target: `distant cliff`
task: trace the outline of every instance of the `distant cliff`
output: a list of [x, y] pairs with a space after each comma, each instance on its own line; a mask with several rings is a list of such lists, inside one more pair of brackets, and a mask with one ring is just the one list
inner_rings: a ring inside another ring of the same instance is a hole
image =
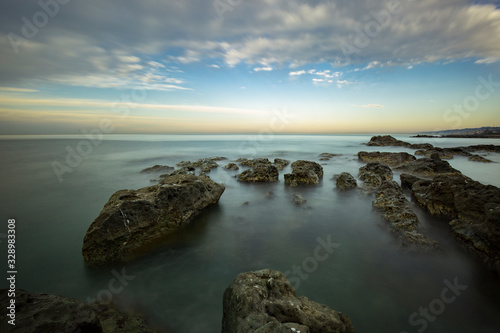
[[475, 128], [457, 129], [440, 131], [424, 132], [419, 133], [420, 136], [425, 135], [436, 135], [446, 137], [460, 137], [483, 138], [500, 138], [500, 127], [483, 127], [479, 128]]

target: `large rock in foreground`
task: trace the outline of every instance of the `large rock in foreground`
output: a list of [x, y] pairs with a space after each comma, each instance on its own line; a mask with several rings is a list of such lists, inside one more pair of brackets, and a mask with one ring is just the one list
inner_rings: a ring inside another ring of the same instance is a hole
[[388, 181], [392, 180], [393, 176], [392, 170], [388, 166], [381, 164], [377, 162], [371, 162], [364, 166], [359, 169], [358, 177], [364, 182], [363, 185], [367, 190], [371, 190], [376, 189], [381, 186], [384, 181]]
[[137, 255], [139, 251], [151, 243], [159, 240], [171, 232], [187, 224], [205, 208], [218, 202], [225, 189], [224, 185], [215, 183], [208, 176], [198, 176], [187, 174], [179, 174], [164, 177], [159, 184], [137, 190], [121, 190], [112, 195], [99, 215], [90, 226], [85, 236], [82, 251], [85, 262], [90, 265], [102, 265], [117, 261], [124, 261]]
[[334, 175], [334, 181], [335, 179], [337, 189], [342, 190], [348, 190], [357, 188], [357, 182], [355, 178], [350, 174], [346, 172], [336, 175]]
[[396, 153], [386, 152], [368, 152], [362, 151], [358, 153], [358, 159], [365, 163], [374, 162], [378, 162], [387, 165], [391, 167], [399, 166], [401, 165], [416, 160], [415, 156], [409, 154], [405, 152]]
[[[88, 305], [74, 299], [48, 294], [34, 294], [17, 288], [15, 298], [16, 306], [15, 327], [6, 322], [11, 319], [6, 316], [0, 322], [0, 332], [7, 332], [33, 333], [46, 332], [87, 333], [155, 333], [159, 332], [149, 326], [142, 317], [135, 315], [129, 315], [118, 311], [113, 306], [102, 303], [96, 303]], [[0, 291], [0, 304], [5, 305], [9, 304], [8, 290], [4, 289]]]
[[255, 332], [262, 333], [290, 332], [313, 333], [352, 333], [354, 330], [348, 316], [330, 309], [326, 306], [309, 300], [304, 297], [297, 297], [295, 290], [282, 272], [266, 269], [259, 271], [239, 274], [232, 284], [224, 291], [222, 333], [251, 333]]
[[421, 180], [414, 182], [411, 188], [413, 195], [417, 202], [433, 215], [443, 216], [450, 220], [450, 225], [454, 235], [466, 248], [484, 261], [486, 265], [500, 274], [500, 188], [490, 185], [484, 185], [460, 174], [458, 175], [439, 175], [430, 180]]
[[319, 164], [315, 162], [309, 161], [299, 160], [292, 163], [292, 174], [285, 174], [285, 183], [293, 187], [303, 184], [304, 185], [314, 185], [318, 184], [320, 180], [323, 176], [323, 167]]
[[413, 211], [400, 186], [394, 181], [384, 181], [375, 194], [375, 200], [372, 202], [374, 207], [383, 213], [383, 217], [388, 221], [390, 230], [397, 236], [403, 248], [420, 251], [433, 249], [438, 246], [437, 242], [430, 241], [422, 234], [418, 230], [419, 221], [417, 216]]

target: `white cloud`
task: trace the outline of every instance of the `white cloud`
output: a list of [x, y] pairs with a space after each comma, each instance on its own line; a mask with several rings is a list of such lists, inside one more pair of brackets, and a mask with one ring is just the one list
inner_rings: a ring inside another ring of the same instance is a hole
[[220, 66], [216, 64], [212, 64], [210, 65], [207, 66], [209, 67], [217, 69], [220, 69]]
[[305, 70], [302, 70], [298, 71], [294, 71], [289, 73], [290, 76], [298, 76], [306, 74], [306, 71]]
[[272, 67], [268, 66], [266, 67], [258, 67], [254, 68], [255, 73], [256, 72], [263, 71], [272, 71], [273, 69]]
[[365, 108], [385, 108], [385, 106], [378, 104], [366, 104], [364, 105], [360, 105], [360, 107]]

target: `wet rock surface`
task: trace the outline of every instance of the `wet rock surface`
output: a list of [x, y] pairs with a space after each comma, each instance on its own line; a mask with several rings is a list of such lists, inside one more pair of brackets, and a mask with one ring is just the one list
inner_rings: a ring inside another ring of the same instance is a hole
[[322, 161], [328, 161], [334, 157], [340, 156], [339, 154], [327, 153], [321, 153], [319, 156], [319, 160]]
[[238, 177], [238, 181], [243, 182], [279, 182], [279, 173], [278, 169], [275, 165], [268, 163], [260, 163], [258, 164], [252, 163], [253, 167], [251, 169], [243, 171]]
[[239, 274], [229, 287], [225, 290], [223, 300], [223, 310], [222, 333], [249, 333], [253, 332], [266, 333], [285, 332], [348, 333], [354, 332], [351, 322], [347, 316], [342, 313], [332, 310], [326, 306], [296, 295], [295, 291], [282, 272], [266, 269], [258, 271]]
[[399, 166], [412, 161], [416, 160], [415, 156], [412, 155], [405, 152], [396, 153], [386, 152], [368, 152], [362, 151], [358, 153], [358, 159], [365, 163], [374, 162], [378, 162], [384, 164], [388, 166], [393, 167]]
[[423, 179], [415, 182], [411, 187], [412, 194], [416, 201], [431, 214], [444, 217], [449, 219], [452, 232], [464, 247], [483, 260], [488, 267], [500, 274], [500, 188], [490, 185], [484, 185], [461, 174], [455, 175], [439, 175], [430, 180]]
[[320, 179], [323, 177], [323, 167], [319, 164], [315, 162], [309, 161], [299, 160], [292, 163], [292, 174], [285, 174], [285, 184], [289, 185], [293, 187], [300, 185], [314, 185], [319, 184]]
[[91, 224], [84, 238], [82, 252], [85, 262], [89, 265], [94, 266], [103, 265], [118, 261], [124, 261], [135, 256], [142, 249], [149, 244], [186, 225], [204, 209], [217, 203], [225, 189], [224, 185], [213, 182], [209, 177], [186, 174], [179, 174], [164, 177], [159, 184], [137, 190], [121, 190], [112, 195], [97, 218]]
[[382, 213], [384, 218], [389, 224], [389, 228], [397, 237], [402, 247], [411, 250], [421, 251], [434, 249], [438, 246], [437, 242], [431, 241], [425, 236], [418, 231], [419, 220], [417, 216], [413, 211], [400, 186], [394, 181], [384, 181], [375, 194], [375, 199], [373, 202], [373, 206]]
[[[46, 332], [89, 333], [157, 333], [161, 332], [148, 325], [144, 318], [136, 314], [127, 314], [119, 311], [111, 305], [102, 303], [85, 304], [77, 300], [50, 294], [42, 294], [30, 293], [20, 289], [16, 289], [16, 326], [9, 325], [5, 319], [0, 322], [0, 332], [7, 332], [33, 333]], [[0, 304], [9, 304], [8, 290], [4, 289], [0, 291]]]
[[283, 170], [284, 168], [290, 164], [290, 161], [285, 159], [275, 158], [274, 160], [274, 164], [279, 170]]
[[432, 177], [438, 174], [446, 174], [450, 175], [455, 174], [462, 174], [459, 170], [455, 169], [446, 161], [441, 160], [437, 154], [433, 154], [430, 158], [421, 158], [403, 165], [395, 168], [395, 170], [423, 177]]
[[230, 164], [227, 164], [224, 168], [228, 170], [239, 170], [239, 168], [237, 164], [233, 163], [228, 163]]
[[333, 176], [336, 183], [336, 188], [340, 190], [348, 190], [357, 188], [357, 182], [355, 178], [350, 174], [346, 172], [344, 172]]
[[170, 166], [159, 165], [155, 165], [155, 166], [143, 169], [142, 171], [141, 169], [141, 173], [166, 173], [174, 171], [175, 168]]
[[376, 189], [380, 187], [384, 181], [388, 181], [392, 180], [393, 176], [392, 170], [387, 166], [377, 162], [371, 162], [364, 166], [359, 169], [358, 178], [363, 181], [364, 188], [368, 190], [372, 190]]

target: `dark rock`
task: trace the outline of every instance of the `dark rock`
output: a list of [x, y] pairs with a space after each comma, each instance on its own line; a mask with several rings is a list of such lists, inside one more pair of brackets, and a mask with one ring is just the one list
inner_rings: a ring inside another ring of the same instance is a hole
[[195, 168], [192, 166], [185, 166], [172, 172], [170, 174], [166, 174], [160, 175], [160, 179], [162, 179], [166, 178], [170, 176], [179, 175], [195, 175]]
[[277, 158], [274, 159], [274, 164], [279, 170], [283, 170], [284, 168], [290, 164], [290, 161], [288, 160]]
[[102, 265], [117, 261], [124, 261], [137, 255], [139, 251], [173, 231], [186, 225], [205, 208], [217, 203], [225, 189], [224, 185], [213, 182], [210, 178], [191, 175], [173, 175], [162, 179], [160, 184], [136, 190], [121, 190], [112, 195], [99, 215], [90, 226], [84, 238], [82, 252], [85, 262], [89, 265], [95, 266]]
[[334, 175], [334, 178], [336, 182], [336, 185], [337, 189], [342, 190], [347, 190], [357, 188], [357, 182], [355, 178], [350, 174], [346, 172], [344, 172], [338, 175]]
[[412, 193], [415, 200], [431, 214], [442, 216], [450, 220], [451, 229], [456, 238], [470, 251], [483, 260], [486, 265], [500, 274], [500, 221], [499, 217], [500, 197], [500, 189], [491, 185], [484, 185], [463, 175], [439, 175], [430, 180], [422, 180], [415, 182], [412, 188]]
[[367, 144], [369, 146], [395, 146], [410, 147], [410, 143], [395, 139], [395, 138], [389, 135], [384, 135], [386, 136], [373, 136]]
[[218, 167], [218, 163], [217, 165], [216, 161], [227, 159], [223, 157], [210, 157], [208, 158], [202, 158], [195, 162], [186, 161], [182, 161], [176, 164], [177, 166], [182, 167], [194, 168], [199, 167], [201, 168], [201, 172], [206, 173], [210, 172], [211, 169], [214, 168]]
[[279, 174], [278, 169], [275, 165], [271, 164], [266, 164], [260, 163], [262, 164], [254, 164], [253, 168], [245, 171], [241, 173], [238, 177], [238, 181], [245, 182], [275, 182], [279, 181]]
[[368, 152], [362, 151], [358, 153], [358, 159], [366, 163], [373, 162], [377, 162], [393, 167], [401, 165], [416, 160], [415, 156], [409, 154], [405, 152], [396, 153], [386, 152]]
[[148, 173], [171, 172], [174, 170], [174, 167], [158, 165], [155, 165], [155, 166], [143, 169], [141, 172], [142, 173]]
[[415, 155], [419, 155], [429, 157], [431, 157], [432, 154], [437, 153], [440, 159], [452, 159], [453, 155], [452, 151], [447, 150], [439, 148], [435, 147], [437, 148], [432, 149], [420, 150], [415, 151]]
[[404, 189], [411, 189], [414, 183], [420, 180], [422, 180], [421, 178], [408, 174], [401, 174], [400, 177], [401, 183], [401, 187]]
[[322, 153], [318, 156], [320, 157], [319, 160], [322, 161], [327, 161], [334, 157], [339, 156], [339, 154], [327, 153]]
[[298, 194], [294, 194], [293, 199], [292, 197], [292, 202], [296, 205], [301, 205], [307, 202], [307, 201], [302, 195]]
[[239, 158], [239, 159], [235, 161], [240, 163], [240, 165], [245, 166], [253, 167], [259, 164], [273, 164], [266, 158], [257, 158], [253, 159]]
[[225, 169], [230, 170], [239, 170], [239, 168], [237, 164], [233, 163], [230, 163], [226, 165], [225, 168]]
[[409, 148], [412, 149], [423, 149], [427, 150], [428, 149], [432, 149], [434, 146], [432, 144], [426, 143], [420, 143], [418, 144], [410, 144]]
[[479, 155], [472, 155], [468, 157], [468, 160], [478, 162], [488, 163], [492, 163], [493, 161], [490, 160], [483, 157]]
[[462, 147], [458, 147], [465, 151], [469, 152], [484, 151], [489, 152], [493, 152], [500, 153], [500, 145], [471, 145], [473, 146]]
[[[41, 332], [94, 333], [158, 333], [159, 331], [151, 328], [141, 316], [122, 313], [110, 305], [102, 303], [86, 304], [74, 299], [48, 294], [40, 294], [30, 293], [20, 289], [16, 289], [16, 326], [11, 326], [4, 318], [0, 323], [0, 332], [12, 332], [35, 333]], [[8, 290], [3, 288], [0, 292], [0, 304], [9, 304]]]
[[354, 329], [348, 316], [330, 309], [326, 306], [296, 295], [295, 291], [282, 272], [267, 269], [258, 271], [239, 274], [229, 287], [224, 291], [223, 305], [222, 333], [251, 333], [255, 332], [264, 333], [286, 332], [347, 333], [353, 333]]
[[372, 162], [364, 166], [359, 169], [358, 177], [364, 182], [364, 187], [369, 190], [376, 189], [381, 186], [384, 181], [388, 181], [392, 180], [393, 176], [392, 170], [388, 166], [381, 164], [377, 162]]
[[409, 203], [404, 194], [400, 186], [395, 181], [384, 181], [375, 194], [375, 199], [373, 202], [373, 206], [383, 213], [384, 218], [389, 222], [390, 229], [398, 238], [403, 247], [412, 250], [429, 250], [437, 247], [437, 242], [430, 241], [416, 229], [419, 224], [418, 218], [411, 208]]
[[297, 186], [300, 184], [309, 184], [316, 185], [323, 176], [323, 170], [322, 166], [315, 162], [299, 160], [292, 163], [292, 174], [285, 174], [285, 183], [293, 187]]
[[461, 174], [461, 172], [451, 167], [447, 161], [442, 161], [436, 154], [434, 158], [421, 158], [414, 161], [395, 168], [395, 170], [411, 174], [418, 176], [427, 177], [432, 177], [438, 174]]

